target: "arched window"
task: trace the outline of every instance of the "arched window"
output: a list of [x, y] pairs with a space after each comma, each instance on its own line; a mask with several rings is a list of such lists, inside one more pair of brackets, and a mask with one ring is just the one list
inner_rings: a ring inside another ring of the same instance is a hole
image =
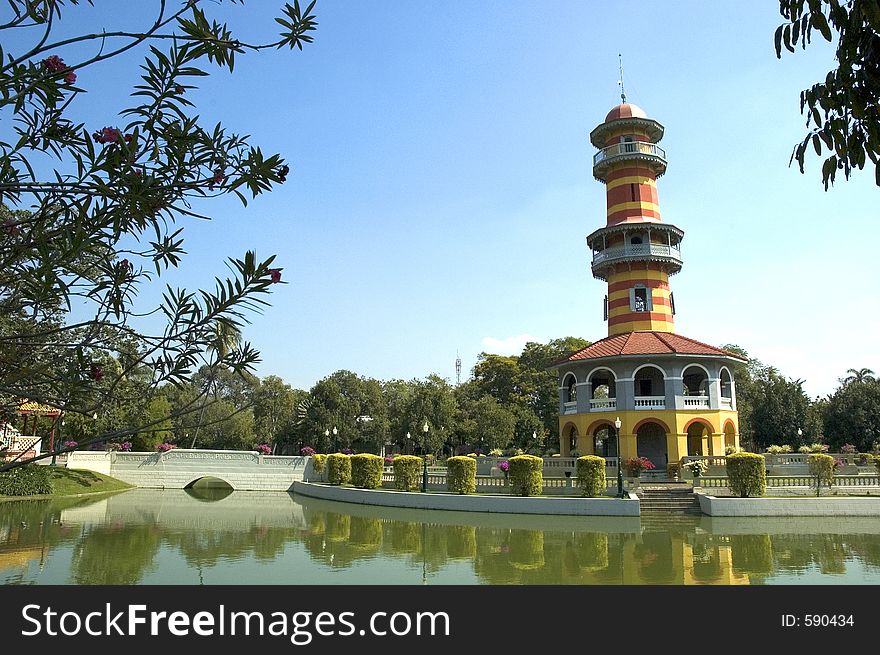
[[706, 371], [700, 367], [692, 365], [686, 368], [683, 372], [684, 395], [693, 396], [708, 396], [708, 390], [709, 380]]
[[565, 389], [564, 396], [564, 402], [575, 402], [577, 399], [577, 382], [575, 376], [570, 374], [565, 377], [564, 388]]

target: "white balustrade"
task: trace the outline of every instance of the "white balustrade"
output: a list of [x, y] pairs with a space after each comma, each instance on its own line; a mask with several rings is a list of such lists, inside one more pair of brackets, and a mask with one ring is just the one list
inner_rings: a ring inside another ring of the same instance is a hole
[[688, 409], [708, 409], [710, 406], [708, 396], [677, 396], [676, 398], [678, 407], [682, 407]]
[[662, 257], [666, 258], [675, 259], [680, 261], [682, 258], [680, 249], [674, 246], [663, 244], [653, 244], [641, 244], [620, 246], [608, 248], [599, 251], [595, 251], [593, 255], [593, 263], [597, 263], [611, 260], [631, 257], [648, 256]]
[[636, 409], [665, 409], [666, 404], [665, 400], [665, 396], [642, 396], [634, 398], [634, 405]]
[[577, 411], [577, 405], [576, 401], [572, 402], [568, 402], [564, 403], [563, 408], [563, 415], [575, 414]]
[[590, 411], [610, 411], [616, 409], [617, 405], [617, 398], [594, 398], [590, 400]]
[[605, 160], [619, 157], [623, 157], [635, 155], [646, 155], [653, 156], [666, 160], [665, 150], [656, 144], [642, 141], [631, 141], [614, 144], [602, 149], [594, 155], [594, 166]]

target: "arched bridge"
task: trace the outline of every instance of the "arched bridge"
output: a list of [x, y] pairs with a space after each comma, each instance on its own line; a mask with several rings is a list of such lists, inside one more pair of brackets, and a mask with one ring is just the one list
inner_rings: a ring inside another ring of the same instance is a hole
[[230, 451], [174, 449], [163, 453], [141, 453], [76, 451], [68, 454], [67, 468], [91, 470], [106, 474], [138, 487], [168, 489], [184, 489], [204, 478], [214, 478], [224, 481], [236, 490], [292, 491], [294, 482], [309, 478], [312, 468], [310, 457], [294, 456], [269, 456], [250, 451]]

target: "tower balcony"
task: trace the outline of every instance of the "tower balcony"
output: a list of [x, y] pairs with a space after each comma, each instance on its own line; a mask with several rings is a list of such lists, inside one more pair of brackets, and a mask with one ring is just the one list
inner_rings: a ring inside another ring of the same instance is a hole
[[605, 279], [605, 274], [608, 266], [619, 263], [624, 263], [630, 261], [659, 261], [669, 265], [669, 273], [673, 274], [679, 272], [683, 262], [680, 249], [672, 245], [652, 243], [630, 244], [622, 246], [611, 247], [593, 252], [592, 269], [594, 276], [600, 279]]
[[593, 174], [596, 179], [603, 181], [610, 168], [615, 162], [628, 161], [635, 161], [648, 165], [658, 177], [665, 173], [667, 166], [666, 154], [664, 149], [654, 143], [639, 141], [616, 143], [601, 149], [593, 157]]

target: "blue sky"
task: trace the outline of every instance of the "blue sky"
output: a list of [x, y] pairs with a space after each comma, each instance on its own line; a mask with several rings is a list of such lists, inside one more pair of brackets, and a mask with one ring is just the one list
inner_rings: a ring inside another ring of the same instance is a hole
[[[657, 183], [662, 217], [685, 231], [683, 271], [671, 280], [677, 305], [676, 332], [713, 344], [735, 343], [788, 376], [805, 379], [809, 395], [829, 394], [848, 367], [880, 368], [880, 311], [877, 299], [878, 189], [869, 170], [824, 192], [815, 160], [804, 175], [788, 165], [791, 149], [804, 132], [798, 92], [824, 77], [833, 62], [833, 50], [820, 39], [809, 49], [777, 59], [772, 46], [778, 3], [769, 0], [742, 2], [463, 1], [366, 3], [318, 0], [316, 41], [302, 52], [281, 51], [238, 60], [234, 76], [220, 71], [189, 95], [205, 118], [252, 135], [255, 143], [290, 160], [289, 182], [243, 209], [230, 201], [212, 205], [213, 222], [185, 222], [187, 259], [172, 281], [193, 286], [209, 284], [227, 257], [255, 248], [260, 256], [275, 253], [287, 284], [277, 288], [264, 315], [256, 317], [244, 334], [263, 354], [259, 375], [275, 374], [304, 389], [340, 368], [381, 379], [422, 377], [433, 372], [454, 381], [457, 351], [466, 379], [481, 350], [517, 354], [524, 342], [573, 335], [596, 341], [608, 333], [601, 314], [605, 285], [591, 277], [585, 236], [605, 223], [604, 185], [592, 179], [589, 133], [619, 101], [618, 53], [623, 53], [627, 97], [666, 127], [667, 174]], [[79, 108], [97, 124], [116, 124], [134, 77], [134, 59], [84, 71], [79, 82], [91, 92]], [[245, 33], [274, 32], [275, 2], [252, 1], [223, 11]]]

